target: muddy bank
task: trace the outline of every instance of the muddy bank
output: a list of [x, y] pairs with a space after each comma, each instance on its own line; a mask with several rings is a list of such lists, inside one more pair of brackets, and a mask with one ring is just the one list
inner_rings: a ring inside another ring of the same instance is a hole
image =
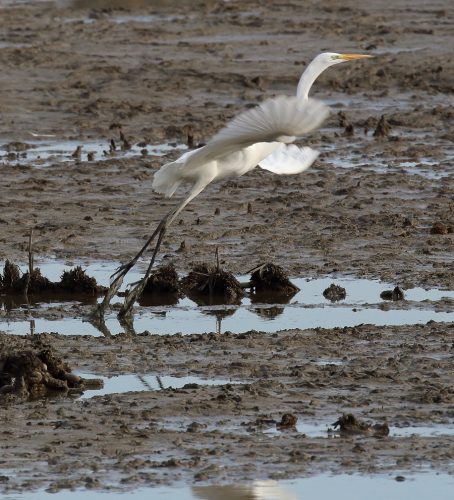
[[[208, 187], [184, 212], [166, 236], [159, 261], [187, 273], [198, 261], [216, 266], [215, 248], [219, 247], [220, 265], [237, 275], [269, 261], [285, 267], [291, 277], [348, 276], [379, 278], [405, 289], [417, 286], [453, 289], [453, 117], [450, 101], [453, 89], [454, 64], [451, 53], [454, 13], [451, 2], [423, 3], [368, 1], [358, 4], [244, 1], [150, 2], [95, 1], [0, 3], [0, 63], [2, 67], [0, 102], [0, 261], [27, 262], [28, 236], [33, 226], [35, 258], [56, 258], [62, 261], [128, 261], [177, 200], [165, 200], [150, 191], [155, 170], [187, 149], [205, 141], [236, 113], [276, 93], [294, 94], [299, 75], [313, 56], [323, 50], [375, 53], [376, 59], [329, 69], [314, 86], [314, 95], [327, 101], [334, 110], [322, 129], [301, 142], [321, 151], [316, 164], [304, 175], [281, 177], [257, 170], [239, 179]], [[149, 374], [229, 379], [231, 383], [213, 387], [202, 384], [80, 399], [70, 395], [22, 402], [0, 401], [4, 446], [0, 467], [0, 492], [77, 488], [134, 490], [137, 486], [181, 482], [237, 483], [259, 478], [295, 477], [323, 473], [413, 471], [420, 468], [452, 472], [453, 324], [432, 322], [420, 325], [319, 329], [191, 335], [118, 335], [110, 338], [66, 335], [67, 330], [40, 336], [70, 368], [101, 376]], [[0, 333], [8, 322], [33, 316], [51, 319], [85, 316], [94, 303], [89, 304], [1, 305]], [[328, 438], [327, 428], [346, 414], [367, 423], [361, 428], [389, 427], [389, 435], [359, 434]], [[29, 339], [0, 334], [1, 349], [24, 349]], [[452, 312], [452, 299], [416, 304], [417, 308]], [[404, 300], [378, 306], [382, 314], [413, 306]], [[436, 436], [427, 428], [441, 428]]]
[[[397, 469], [404, 473], [423, 467], [449, 472], [454, 456], [452, 437], [443, 434], [443, 429], [452, 429], [452, 349], [454, 325], [433, 323], [423, 326], [383, 328], [369, 326], [328, 330], [294, 330], [268, 334], [251, 331], [242, 335], [140, 336], [119, 336], [112, 339], [42, 335], [39, 339], [52, 345], [67, 363], [81, 372], [114, 375], [140, 372], [178, 376], [195, 375], [201, 379], [228, 378], [231, 384], [219, 386], [190, 384], [180, 389], [165, 388], [161, 390], [93, 397], [83, 400], [64, 397], [1, 406], [4, 436], [15, 436], [3, 456], [2, 474], [9, 479], [1, 483], [3, 491], [47, 487], [52, 491], [75, 487], [129, 489], [136, 486], [182, 481], [237, 482], [266, 477], [283, 478], [326, 472], [383, 472]], [[351, 413], [367, 427], [360, 432], [329, 435], [327, 431], [345, 413]], [[1, 345], [23, 343], [22, 339], [1, 335]], [[293, 416], [297, 426], [281, 426], [285, 413]], [[373, 425], [389, 427], [389, 434], [368, 430]], [[432, 436], [427, 427], [439, 425], [440, 433]]]
[[[175, 261], [177, 267], [189, 269], [193, 261], [213, 259], [215, 245], [232, 271], [239, 273], [270, 260], [286, 266], [292, 275], [315, 276], [336, 270], [345, 273], [450, 288], [453, 282], [452, 254], [452, 149], [453, 117], [447, 100], [452, 91], [454, 65], [448, 51], [452, 40], [453, 5], [446, 1], [435, 8], [407, 9], [399, 2], [384, 6], [375, 2], [340, 7], [330, 2], [305, 8], [298, 2], [219, 2], [210, 0], [195, 4], [142, 2], [119, 8], [116, 3], [51, 2], [3, 7], [0, 22], [5, 39], [0, 44], [0, 61], [5, 69], [2, 84], [0, 140], [22, 144], [47, 141], [31, 137], [30, 132], [55, 135], [51, 140], [74, 140], [63, 164], [55, 155], [47, 167], [37, 168], [22, 159], [23, 148], [3, 150], [0, 189], [0, 257], [26, 261], [27, 232], [35, 227], [36, 253], [63, 258], [111, 258], [123, 262], [130, 259], [159, 220], [176, 203], [151, 193], [151, 179], [156, 168], [182, 152], [173, 150], [165, 158], [153, 152], [153, 144], [180, 144], [205, 142], [232, 115], [276, 93], [292, 94], [305, 64], [322, 49], [339, 48], [377, 54], [376, 59], [329, 69], [316, 83], [313, 94], [333, 105], [333, 112], [324, 129], [304, 141], [322, 152], [314, 168], [304, 175], [281, 177], [257, 170], [240, 179], [211, 186], [192, 203], [166, 237], [162, 259]], [[105, 144], [106, 155], [89, 156], [93, 139]], [[123, 157], [120, 153], [125, 144], [134, 145], [134, 157]], [[436, 224], [444, 224], [446, 231], [432, 232]], [[119, 153], [109, 154], [112, 139]], [[17, 150], [18, 158], [8, 159]]]

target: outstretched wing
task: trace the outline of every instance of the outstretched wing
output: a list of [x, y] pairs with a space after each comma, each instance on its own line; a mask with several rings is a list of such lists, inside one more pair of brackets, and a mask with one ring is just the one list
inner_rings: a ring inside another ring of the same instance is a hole
[[286, 175], [299, 173], [309, 168], [318, 156], [320, 152], [308, 147], [301, 148], [293, 144], [287, 145], [282, 143], [277, 149], [257, 165], [263, 169], [268, 170], [274, 173], [282, 175]]
[[289, 142], [319, 127], [329, 113], [327, 106], [318, 100], [310, 99], [302, 100], [294, 96], [281, 96], [264, 101], [257, 107], [242, 113], [233, 119], [210, 140], [206, 146], [197, 151], [187, 160], [186, 165], [200, 164], [201, 161], [209, 161], [242, 149], [258, 142], [272, 142], [276, 141]]

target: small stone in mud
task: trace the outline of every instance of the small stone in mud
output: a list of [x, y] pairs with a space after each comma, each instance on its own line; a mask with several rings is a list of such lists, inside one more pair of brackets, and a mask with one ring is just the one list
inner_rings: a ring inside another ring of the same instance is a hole
[[387, 121], [385, 115], [382, 115], [373, 134], [374, 137], [378, 137], [379, 138], [388, 136], [391, 130], [391, 127]]
[[186, 137], [186, 144], [190, 150], [191, 149], [194, 148], [194, 132], [192, 124], [188, 124], [183, 127], [183, 133]]
[[193, 422], [187, 426], [187, 432], [192, 433], [200, 431], [202, 429], [206, 428], [207, 426], [206, 424], [202, 424], [197, 422]]
[[196, 295], [222, 297], [225, 303], [236, 303], [245, 295], [240, 284], [233, 274], [227, 272], [219, 268], [213, 267], [206, 264], [200, 264], [195, 266], [189, 274], [181, 280], [181, 286], [188, 295]]
[[152, 273], [143, 292], [144, 293], [179, 293], [180, 290], [179, 285], [179, 280], [177, 272], [173, 264], [170, 263], [157, 269], [154, 273]]
[[373, 425], [358, 419], [352, 414], [344, 414], [334, 423], [332, 424], [334, 428], [339, 427], [338, 431], [342, 433], [349, 434], [372, 434], [377, 437], [383, 436], [387, 436], [389, 433], [389, 428], [387, 423], [381, 424], [375, 424]]
[[339, 126], [344, 128], [344, 136], [350, 137], [354, 135], [354, 128], [353, 126], [347, 118], [344, 112], [342, 111], [338, 111]]
[[270, 263], [266, 263], [254, 269], [251, 275], [250, 283], [255, 292], [276, 292], [282, 294], [292, 295], [300, 289], [292, 284], [282, 267]]
[[453, 232], [453, 228], [448, 226], [442, 222], [438, 222], [434, 223], [430, 230], [430, 234], [434, 234], [443, 235]]
[[71, 155], [72, 157], [76, 159], [80, 159], [81, 158], [82, 146], [78, 145], [75, 150]]
[[121, 129], [119, 131], [120, 137], [120, 141], [122, 144], [122, 146], [121, 147], [122, 151], [127, 151], [131, 149], [131, 144], [125, 136]]
[[283, 414], [280, 422], [276, 424], [277, 429], [294, 429], [296, 426], [297, 421], [297, 417], [295, 415], [288, 413], [284, 414]]
[[386, 290], [381, 293], [380, 296], [383, 300], [391, 300], [393, 301], [404, 300], [404, 291], [398, 286], [397, 286], [392, 290]]
[[364, 447], [358, 443], [356, 443], [353, 448], [352, 451], [355, 453], [364, 453], [366, 451]]
[[345, 288], [342, 287], [333, 283], [328, 287], [323, 292], [324, 297], [332, 302], [334, 302], [345, 299], [346, 297], [346, 292]]

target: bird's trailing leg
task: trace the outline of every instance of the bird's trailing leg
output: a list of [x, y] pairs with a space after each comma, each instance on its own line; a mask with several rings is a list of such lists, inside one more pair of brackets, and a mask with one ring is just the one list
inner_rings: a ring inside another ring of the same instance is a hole
[[127, 263], [120, 266], [111, 277], [112, 281], [106, 293], [102, 302], [97, 306], [97, 315], [101, 318], [103, 317], [106, 309], [121, 286], [124, 278], [129, 271], [137, 262], [152, 242], [160, 232], [170, 214], [167, 215], [160, 223], [156, 229], [133, 259]]
[[122, 318], [129, 316], [133, 306], [137, 299], [139, 298], [147, 284], [156, 258], [157, 253], [159, 249], [167, 227], [167, 217], [164, 223], [161, 227], [153, 254], [146, 272], [144, 276], [127, 295], [125, 299], [124, 303], [118, 314], [119, 317]]
[[151, 260], [144, 277], [135, 286], [128, 294], [122, 307], [119, 312], [118, 316], [123, 317], [130, 315], [132, 308], [136, 300], [138, 299], [145, 288], [149, 278], [159, 249], [163, 238], [169, 225], [173, 222], [178, 215], [192, 199], [198, 195], [211, 180], [212, 179], [203, 179], [193, 187], [186, 199], [184, 200], [161, 221], [157, 229], [150, 238], [148, 242], [144, 246], [139, 255], [135, 259], [139, 258], [157, 234], [158, 237]]

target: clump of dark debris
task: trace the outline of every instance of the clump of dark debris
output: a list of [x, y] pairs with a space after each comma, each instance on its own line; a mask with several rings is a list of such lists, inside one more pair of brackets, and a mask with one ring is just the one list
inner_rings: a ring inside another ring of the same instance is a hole
[[404, 291], [398, 286], [397, 286], [392, 290], [386, 290], [381, 293], [380, 296], [383, 300], [390, 300], [395, 301], [404, 300], [405, 296], [404, 295]]
[[220, 300], [224, 303], [230, 304], [239, 303], [244, 294], [243, 288], [233, 274], [225, 271], [217, 267], [204, 264], [197, 264], [188, 275], [181, 280], [181, 287], [190, 298], [192, 298], [198, 295], [212, 298], [216, 301]]
[[60, 283], [56, 283], [58, 288], [67, 292], [84, 293], [95, 295], [99, 294], [105, 291], [105, 287], [98, 285], [95, 278], [87, 275], [85, 271], [80, 265], [70, 270], [63, 272]]
[[0, 273], [0, 293], [13, 295], [24, 293], [26, 290], [29, 295], [48, 293], [81, 293], [93, 295], [99, 295], [105, 291], [105, 287], [98, 285], [95, 278], [88, 276], [82, 268], [78, 266], [68, 271], [64, 271], [59, 282], [53, 282], [42, 275], [39, 268], [34, 268], [30, 271], [21, 274], [19, 267], [8, 260], [5, 263], [2, 276]]
[[153, 273], [151, 274], [143, 293], [157, 293], [172, 294], [179, 293], [180, 291], [178, 274], [173, 264], [169, 264], [159, 268]]
[[0, 341], [0, 393], [1, 397], [8, 395], [22, 399], [34, 398], [40, 396], [44, 396], [52, 391], [67, 392], [71, 390], [80, 393], [85, 389], [85, 380], [71, 372], [71, 368], [55, 354], [50, 346], [40, 341], [39, 338], [18, 340], [12, 348], [6, 338]]
[[346, 298], [346, 292], [345, 288], [342, 287], [333, 283], [330, 286], [323, 291], [323, 295], [324, 297], [332, 302], [334, 302], [342, 300]]
[[268, 292], [277, 293], [283, 295], [293, 295], [300, 290], [293, 284], [292, 284], [283, 268], [271, 263], [266, 263], [252, 270], [250, 282], [251, 288], [253, 292], [258, 293]]
[[39, 268], [34, 268], [31, 273], [27, 272], [21, 275], [19, 267], [13, 263], [7, 260], [4, 265], [3, 278], [2, 276], [0, 291], [3, 293], [8, 293], [15, 294], [24, 292], [27, 287], [29, 293], [39, 293], [54, 288], [54, 284], [42, 275]]
[[[372, 424], [362, 421], [358, 419], [352, 414], [344, 414], [334, 423], [332, 424], [334, 428], [338, 427], [337, 432], [348, 434], [371, 434], [377, 437], [387, 436], [389, 433], [389, 428], [386, 422], [382, 424]], [[333, 432], [330, 428], [327, 432]]]
[[20, 278], [20, 270], [18, 266], [6, 259], [4, 266], [3, 274], [0, 274], [0, 291], [11, 289], [13, 289], [16, 284]]

